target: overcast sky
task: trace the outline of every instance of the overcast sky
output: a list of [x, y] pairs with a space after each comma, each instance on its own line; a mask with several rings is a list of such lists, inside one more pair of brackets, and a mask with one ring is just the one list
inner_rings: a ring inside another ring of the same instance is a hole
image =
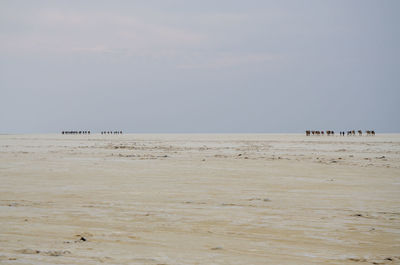
[[118, 129], [134, 133], [191, 133], [302, 132], [306, 129], [342, 130], [351, 129], [374, 129], [379, 132], [400, 132], [400, 1], [337, 0], [333, 1], [255, 1], [213, 0], [191, 1], [186, 0], [166, 1], [11, 1], [0, 0], [0, 133], [46, 133], [77, 129], [97, 131]]

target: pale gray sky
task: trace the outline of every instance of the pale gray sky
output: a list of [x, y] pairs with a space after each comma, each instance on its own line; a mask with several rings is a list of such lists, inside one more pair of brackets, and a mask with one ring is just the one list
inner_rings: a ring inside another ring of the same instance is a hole
[[339, 0], [331, 1], [264, 1], [205, 0], [201, 1], [176, 0], [172, 1], [11, 1], [0, 0], [0, 133], [42, 133], [73, 129], [89, 129], [93, 131], [120, 129], [129, 132], [196, 132], [200, 133], [213, 132], [301, 132], [306, 129], [374, 129], [380, 132], [400, 132], [400, 1]]

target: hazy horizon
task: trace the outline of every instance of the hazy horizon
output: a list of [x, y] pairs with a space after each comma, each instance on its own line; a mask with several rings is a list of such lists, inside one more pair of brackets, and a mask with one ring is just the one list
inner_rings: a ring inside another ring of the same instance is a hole
[[0, 133], [58, 133], [64, 130], [90, 130], [94, 132], [105, 130], [120, 130], [131, 133], [301, 133], [308, 129], [341, 131], [353, 129], [374, 130], [379, 133], [400, 133], [400, 30], [400, 1], [244, 1], [185, 1], [181, 0], [161, 1], [35, 1], [0, 1]]
[[[166, 133], [162, 132], [128, 132], [130, 131], [119, 134], [104, 134], [112, 136], [125, 135], [305, 135], [305, 131], [301, 132], [244, 132], [246, 133], [240, 132], [204, 132], [200, 133], [196, 132], [170, 132]], [[60, 135], [62, 131], [58, 132], [33, 133], [0, 133], [0, 135]], [[89, 136], [95, 134], [101, 134], [101, 131], [91, 131], [91, 134], [66, 134], [64, 135], [79, 136]], [[375, 131], [377, 135], [399, 135], [400, 133], [394, 132], [383, 132]], [[314, 136], [309, 136], [312, 138], [325, 137], [331, 137], [333, 136], [319, 135]], [[362, 136], [371, 137], [375, 136], [368, 136], [364, 130]], [[340, 136], [339, 131], [335, 131], [335, 136]], [[356, 130], [356, 135], [348, 137], [360, 137]]]

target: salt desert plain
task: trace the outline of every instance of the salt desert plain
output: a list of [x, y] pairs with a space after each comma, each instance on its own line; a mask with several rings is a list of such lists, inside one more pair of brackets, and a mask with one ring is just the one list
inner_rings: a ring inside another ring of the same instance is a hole
[[378, 134], [374, 137], [360, 136], [340, 137], [269, 134], [187, 134], [61, 135], [0, 135], [0, 264], [333, 264], [400, 264], [400, 134]]

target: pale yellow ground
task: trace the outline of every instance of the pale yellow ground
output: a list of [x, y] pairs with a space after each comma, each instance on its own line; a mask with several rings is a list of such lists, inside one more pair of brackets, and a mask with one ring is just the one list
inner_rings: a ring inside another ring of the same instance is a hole
[[374, 137], [359, 137], [284, 135], [58, 135], [0, 135], [0, 264], [275, 264], [400, 264], [400, 135], [378, 135]]

